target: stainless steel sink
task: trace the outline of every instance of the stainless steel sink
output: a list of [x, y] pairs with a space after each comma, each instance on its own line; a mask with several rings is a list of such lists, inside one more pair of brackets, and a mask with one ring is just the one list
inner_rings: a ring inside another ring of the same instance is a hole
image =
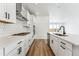
[[65, 34], [54, 33], [55, 35], [62, 36], [69, 36]]

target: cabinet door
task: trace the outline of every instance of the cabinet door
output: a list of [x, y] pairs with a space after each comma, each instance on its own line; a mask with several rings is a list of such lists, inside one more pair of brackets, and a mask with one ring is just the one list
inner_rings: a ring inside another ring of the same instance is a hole
[[[53, 50], [56, 56], [60, 55], [59, 54], [59, 45], [58, 47], [59, 44], [60, 43], [54, 40], [53, 45], [54, 50], [53, 48]], [[57, 39], [56, 37], [55, 39]]]
[[33, 40], [32, 39], [32, 34], [30, 34], [28, 40], [29, 42], [29, 46], [31, 46]]
[[7, 4], [7, 9], [8, 17], [7, 17], [9, 21], [10, 19], [12, 22], [16, 22], [16, 3], [7, 3], [6, 6]]
[[57, 37], [56, 39], [53, 35], [50, 35], [50, 46], [53, 51], [55, 55], [58, 55], [58, 42], [56, 41]]
[[6, 3], [0, 3], [0, 19], [5, 19], [7, 17], [6, 8]]
[[23, 17], [27, 18], [27, 12], [23, 6], [19, 8], [23, 9], [21, 11], [21, 15], [22, 13]]
[[55, 47], [55, 39], [52, 34], [51, 36], [50, 34], [50, 46], [53, 51], [56, 49], [54, 49]]
[[28, 10], [26, 11], [27, 13], [27, 20], [30, 20], [30, 14]]
[[52, 47], [53, 41], [52, 35], [50, 35], [50, 46], [53, 51], [53, 45]]
[[53, 44], [52, 45], [54, 54], [57, 56], [59, 53], [59, 39], [57, 37], [53, 36], [52, 35], [53, 40]]
[[29, 39], [25, 40], [24, 49], [24, 54], [26, 55], [29, 49], [28, 40]]

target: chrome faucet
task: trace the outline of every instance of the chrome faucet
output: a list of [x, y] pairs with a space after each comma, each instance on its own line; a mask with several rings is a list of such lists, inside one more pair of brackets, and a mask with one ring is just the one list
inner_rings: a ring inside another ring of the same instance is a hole
[[63, 35], [66, 34], [65, 29], [65, 27], [64, 26], [60, 26], [59, 31], [60, 31], [62, 27], [63, 29]]

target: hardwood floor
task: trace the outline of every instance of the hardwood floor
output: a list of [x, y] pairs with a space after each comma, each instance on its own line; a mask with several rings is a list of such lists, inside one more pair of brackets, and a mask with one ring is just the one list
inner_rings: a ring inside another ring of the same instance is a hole
[[45, 42], [44, 39], [38, 39], [34, 40], [34, 41], [31, 47], [28, 52], [27, 56], [54, 56], [54, 53], [52, 51]]

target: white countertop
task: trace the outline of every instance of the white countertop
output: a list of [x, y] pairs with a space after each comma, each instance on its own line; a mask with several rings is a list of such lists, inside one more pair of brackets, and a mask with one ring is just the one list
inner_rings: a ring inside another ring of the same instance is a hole
[[70, 43], [74, 45], [79, 46], [79, 35], [70, 34], [66, 34], [69, 36], [60, 36], [56, 35], [52, 32], [47, 32], [57, 37], [69, 42]]
[[0, 37], [0, 47], [4, 48], [8, 46], [15, 45], [20, 41], [24, 40], [28, 38], [30, 34], [23, 36], [10, 36]]

